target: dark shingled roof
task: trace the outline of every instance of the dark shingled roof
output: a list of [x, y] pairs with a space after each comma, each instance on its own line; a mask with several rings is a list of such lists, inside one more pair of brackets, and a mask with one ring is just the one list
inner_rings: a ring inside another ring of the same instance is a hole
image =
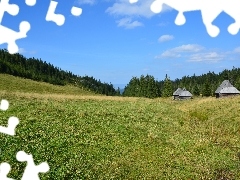
[[173, 96], [182, 96], [180, 97], [186, 96], [187, 97], [192, 96], [192, 94], [184, 88], [183, 89], [179, 88], [173, 93]]
[[227, 93], [232, 94], [239, 94], [240, 92], [234, 87], [226, 87], [220, 90], [221, 95], [222, 94], [229, 94]]
[[216, 93], [232, 93], [237, 94], [235, 93], [240, 93], [234, 86], [233, 88], [233, 85], [228, 81], [230, 80], [224, 80], [220, 86], [219, 86], [215, 92]]
[[173, 96], [178, 95], [183, 91], [181, 90], [183, 89], [179, 88], [173, 93]]
[[182, 96], [187, 97], [191, 97], [192, 95], [189, 91], [185, 90], [183, 91], [179, 94], [180, 97], [184, 97]]

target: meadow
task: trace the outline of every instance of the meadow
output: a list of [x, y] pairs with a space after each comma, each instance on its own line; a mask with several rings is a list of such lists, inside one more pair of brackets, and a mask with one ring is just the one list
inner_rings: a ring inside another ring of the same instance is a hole
[[16, 153], [21, 150], [33, 155], [36, 164], [47, 161], [50, 167], [49, 172], [39, 175], [40, 179], [62, 180], [67, 179], [75, 180], [84, 179], [192, 179], [230, 179], [240, 179], [240, 97], [219, 99], [213, 97], [205, 98], [196, 98], [186, 101], [174, 101], [170, 98], [164, 98], [150, 99], [101, 96], [70, 86], [60, 87], [47, 84], [0, 74], [0, 97], [9, 101], [10, 105], [8, 111], [0, 111], [0, 125], [7, 126], [7, 121], [10, 116], [15, 116], [19, 118], [20, 122], [16, 129], [16, 136], [11, 136], [0, 133], [1, 143], [0, 149], [1, 151], [0, 162], [8, 162], [11, 166], [9, 177], [16, 179], [21, 179], [26, 163], [16, 161]]

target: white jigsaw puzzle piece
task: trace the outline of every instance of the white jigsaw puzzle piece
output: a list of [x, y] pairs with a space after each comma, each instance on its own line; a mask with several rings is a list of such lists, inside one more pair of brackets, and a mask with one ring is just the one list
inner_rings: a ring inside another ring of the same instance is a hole
[[6, 111], [9, 107], [9, 102], [8, 101], [3, 99], [2, 101], [1, 99], [0, 109], [4, 111]]
[[10, 15], [15, 16], [19, 13], [19, 6], [15, 4], [9, 4], [9, 0], [1, 0], [0, 3], [0, 24], [2, 21], [2, 19], [5, 12], [8, 12]]
[[7, 43], [8, 43], [8, 49], [9, 53], [14, 54], [12, 53], [17, 53], [19, 49], [15, 41], [19, 39], [21, 39], [27, 37], [27, 33], [30, 29], [30, 24], [26, 21], [22, 21], [19, 26], [19, 30], [21, 31], [17, 32], [13, 31], [13, 30], [1, 25], [0, 26], [0, 44]]
[[44, 162], [36, 166], [34, 162], [33, 158], [31, 154], [30, 155], [26, 153], [23, 151], [19, 151], [16, 156], [17, 160], [21, 162], [27, 162], [27, 165], [24, 172], [21, 180], [40, 180], [39, 176], [37, 175], [40, 173], [45, 173], [49, 171], [49, 166], [47, 162]]
[[55, 10], [57, 6], [58, 2], [54, 1], [51, 0], [48, 11], [46, 15], [46, 21], [52, 21], [54, 22], [59, 26], [63, 25], [65, 21], [65, 19], [64, 15], [60, 14], [55, 14]]
[[220, 31], [218, 27], [213, 25], [212, 23], [216, 18], [223, 10], [221, 7], [223, 6], [221, 5], [215, 5], [217, 4], [221, 4], [222, 0], [217, 1], [201, 0], [155, 0], [151, 5], [150, 9], [155, 13], [160, 13], [162, 10], [163, 4], [165, 4], [169, 6], [178, 11], [178, 14], [175, 20], [175, 24], [177, 25], [181, 25], [185, 24], [186, 20], [184, 15], [182, 14], [185, 12], [195, 11], [200, 10], [202, 15], [203, 22], [209, 35], [213, 37], [216, 37], [219, 33]]
[[240, 1], [238, 0], [229, 0], [224, 2], [223, 11], [235, 20], [235, 22], [229, 25], [228, 28], [228, 32], [233, 35], [235, 35], [239, 32], [240, 28], [240, 9], [239, 11], [240, 5]]
[[11, 168], [9, 164], [5, 162], [4, 162], [0, 164], [0, 180], [14, 180], [14, 179], [7, 177], [7, 174], [10, 172]]
[[82, 13], [82, 9], [74, 6], [71, 8], [71, 14], [75, 16], [80, 16]]
[[[220, 29], [216, 26], [212, 24], [215, 19], [219, 16], [221, 12], [225, 12], [227, 14], [235, 20], [235, 22], [229, 25], [228, 30], [229, 34], [235, 35], [239, 32], [240, 28], [240, 13], [239, 9], [240, 5], [240, 1], [238, 0], [227, 0], [229, 1], [223, 0], [214, 1], [204, 0], [156, 0], [151, 4], [150, 8], [153, 13], [158, 13], [162, 12], [163, 4], [165, 4], [169, 6], [178, 11], [178, 14], [175, 20], [175, 24], [177, 25], [181, 25], [185, 24], [186, 20], [184, 15], [182, 14], [185, 12], [200, 10], [201, 11], [202, 19], [208, 33], [211, 37], [216, 37], [220, 33]], [[134, 3], [138, 2], [138, 0], [129, 0], [130, 3]]]
[[[22, 21], [19, 26], [19, 32], [16, 32], [0, 24], [0, 40], [0, 44], [7, 43], [8, 45], [8, 49], [9, 53], [13, 54], [18, 52], [19, 49], [15, 41], [19, 39], [21, 39], [27, 37], [27, 33], [30, 29], [30, 25], [28, 22], [24, 21]], [[19, 9], [18, 5], [14, 4], [9, 4], [9, 0], [1, 0], [0, 5], [0, 23], [2, 22], [2, 19], [5, 12], [8, 12], [10, 15], [14, 16], [18, 14], [19, 13]], [[34, 5], [36, 2], [36, 0], [25, 0], [25, 2], [29, 5]]]
[[36, 0], [25, 0], [25, 3], [29, 6], [34, 6], [36, 4]]
[[19, 119], [16, 117], [10, 117], [8, 121], [8, 127], [6, 127], [0, 126], [0, 132], [5, 134], [14, 136], [15, 134], [15, 129], [16, 127], [19, 123]]

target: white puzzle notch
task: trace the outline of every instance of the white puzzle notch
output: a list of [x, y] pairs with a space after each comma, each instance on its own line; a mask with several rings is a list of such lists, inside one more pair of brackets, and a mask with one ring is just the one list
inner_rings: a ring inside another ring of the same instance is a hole
[[[182, 13], [187, 12], [194, 11], [198, 10], [201, 11], [202, 19], [206, 29], [208, 33], [211, 37], [216, 37], [220, 34], [220, 30], [217, 26], [213, 25], [213, 21], [220, 15], [220, 13], [224, 12], [234, 19], [236, 21], [235, 22], [229, 25], [228, 28], [228, 32], [233, 35], [235, 35], [239, 32], [240, 28], [240, 13], [239, 9], [240, 5], [240, 1], [238, 0], [217, 0], [219, 1], [211, 0], [154, 0], [150, 7], [151, 11], [155, 13], [161, 13], [164, 4], [169, 6], [178, 11], [178, 14], [175, 20], [175, 24], [177, 25], [181, 25], [185, 24], [186, 20], [184, 14]], [[134, 3], [138, 2], [138, 0], [129, 0], [130, 3]]]
[[19, 151], [16, 156], [17, 160], [21, 162], [27, 162], [27, 165], [24, 172], [21, 180], [40, 180], [40, 179], [38, 175], [40, 173], [45, 173], [49, 171], [49, 166], [47, 162], [43, 162], [38, 165], [35, 165], [33, 158], [34, 157], [30, 154], [28, 154], [23, 151]]
[[[2, 20], [5, 12], [9, 13], [10, 15], [15, 16], [19, 13], [19, 9], [18, 5], [14, 4], [9, 4], [9, 0], [1, 0], [0, 3], [0, 44], [8, 43], [8, 49], [9, 53], [13, 54], [18, 52], [19, 50], [19, 49], [16, 43], [16, 40], [20, 39], [25, 38], [27, 37], [27, 33], [30, 29], [30, 24], [26, 21], [22, 21], [19, 26], [19, 32], [13, 31], [13, 30], [2, 25]], [[25, 2], [30, 5], [34, 5], [36, 3], [35, 0], [26, 0]]]
[[65, 19], [64, 15], [60, 14], [55, 14], [55, 11], [58, 4], [58, 2], [54, 1], [51, 0], [48, 11], [46, 15], [46, 21], [51, 21], [55, 22], [58, 26], [62, 26], [64, 24], [65, 20]]
[[15, 131], [16, 127], [19, 123], [19, 119], [16, 117], [10, 117], [8, 121], [8, 127], [6, 127], [0, 126], [0, 133], [2, 133], [13, 136], [15, 135]]
[[7, 177], [8, 173], [10, 172], [11, 168], [9, 164], [5, 162], [4, 162], [0, 164], [0, 180], [14, 180], [14, 179]]
[[4, 100], [1, 100], [0, 108], [1, 110], [6, 111], [9, 107], [9, 102], [7, 100], [3, 99]]
[[[47, 162], [44, 162], [38, 165], [35, 165], [33, 158], [31, 154], [28, 154], [23, 151], [19, 151], [16, 156], [17, 160], [20, 162], [27, 162], [27, 165], [25, 169], [22, 177], [21, 180], [40, 180], [39, 175], [39, 173], [45, 173], [49, 171], [49, 167]], [[10, 165], [6, 162], [4, 162], [0, 164], [0, 180], [14, 180], [14, 179], [7, 177], [11, 169]]]

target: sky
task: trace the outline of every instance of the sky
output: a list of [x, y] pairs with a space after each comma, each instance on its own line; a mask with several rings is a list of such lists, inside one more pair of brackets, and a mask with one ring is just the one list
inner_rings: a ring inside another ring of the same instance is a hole
[[[140, 0], [136, 3], [132, 4], [127, 0], [56, 0], [58, 3], [54, 13], [65, 15], [65, 23], [61, 26], [51, 21], [46, 21], [46, 15], [50, 4], [50, 0], [38, 0], [35, 6], [31, 7], [26, 5], [24, 0], [10, 0], [9, 2], [18, 5], [20, 9], [18, 15], [15, 16], [5, 13], [2, 20], [1, 25], [9, 28], [15, 31], [19, 31], [19, 24], [23, 21], [27, 21], [31, 24], [31, 28], [27, 34], [27, 37], [15, 41], [19, 47], [19, 53], [28, 58], [34, 57], [50, 63], [63, 70], [70, 71], [77, 75], [82, 76], [86, 75], [91, 76], [104, 82], [111, 83], [122, 88], [127, 84], [133, 76], [147, 75], [148, 74], [153, 76], [158, 80], [163, 80], [166, 74], [173, 80], [185, 76], [200, 75], [210, 71], [218, 73], [225, 69], [232, 69], [232, 67], [240, 67], [240, 32], [235, 35], [230, 34], [227, 29], [235, 20], [223, 11], [212, 23], [220, 28], [220, 32], [218, 36], [213, 38], [208, 33], [202, 19], [201, 11], [193, 11], [184, 13], [187, 22], [181, 26], [175, 25], [175, 18], [177, 17], [178, 11], [164, 4], [162, 13], [153, 13], [150, 8], [151, 3], [155, 0]], [[71, 15], [71, 8], [74, 6], [82, 9], [82, 14], [78, 17]], [[1, 44], [0, 48], [7, 48], [7, 44]]]

